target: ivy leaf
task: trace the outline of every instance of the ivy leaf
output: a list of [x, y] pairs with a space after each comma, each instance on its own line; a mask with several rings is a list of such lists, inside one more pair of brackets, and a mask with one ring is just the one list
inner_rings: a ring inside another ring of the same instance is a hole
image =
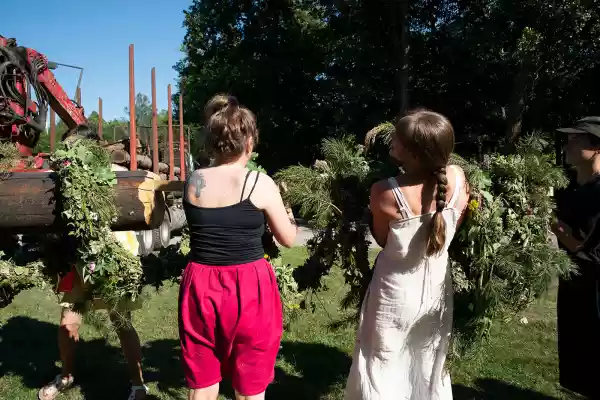
[[482, 195], [488, 204], [494, 203], [493, 202], [493, 197], [491, 193], [485, 190], [480, 190], [481, 195]]

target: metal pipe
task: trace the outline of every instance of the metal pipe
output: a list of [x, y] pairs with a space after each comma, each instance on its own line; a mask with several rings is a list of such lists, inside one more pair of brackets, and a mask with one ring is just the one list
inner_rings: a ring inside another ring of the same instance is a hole
[[185, 171], [185, 140], [184, 136], [183, 113], [183, 88], [181, 85], [179, 96], [179, 138], [180, 160], [180, 180], [184, 182], [186, 178]]
[[159, 174], [159, 155], [158, 132], [157, 103], [156, 92], [156, 75], [155, 68], [152, 68], [151, 73], [151, 85], [152, 107], [152, 146], [153, 162], [152, 160], [153, 171], [155, 174]]
[[103, 107], [102, 98], [99, 98], [98, 103], [98, 118], [99, 116], [98, 125], [98, 135], [100, 139], [103, 139]]
[[174, 159], [173, 136], [173, 132], [172, 109], [172, 91], [170, 83], [168, 86], [168, 135], [169, 157], [169, 180], [174, 180], [175, 176], [174, 171]]
[[55, 148], [56, 136], [56, 115], [55, 111], [51, 107], [50, 112], [50, 152], [54, 152]]
[[76, 66], [57, 62], [53, 62], [49, 61], [48, 64], [48, 69], [53, 70], [57, 68], [58, 66], [62, 66], [66, 67], [80, 70], [76, 90], [81, 87], [82, 77], [84, 69], [83, 67]]
[[135, 105], [135, 96], [136, 98], [135, 89], [134, 62], [134, 46], [132, 43], [129, 47], [129, 104], [130, 122], [129, 126], [130, 146], [129, 152], [130, 154], [130, 171], [137, 171], [137, 135], [136, 128]]

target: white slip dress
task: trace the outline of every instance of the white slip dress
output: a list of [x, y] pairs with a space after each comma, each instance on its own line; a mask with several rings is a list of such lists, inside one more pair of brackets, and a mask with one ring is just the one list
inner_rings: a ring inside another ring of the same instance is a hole
[[444, 367], [452, 329], [453, 296], [451, 273], [448, 257], [448, 247], [455, 233], [460, 214], [455, 205], [462, 183], [461, 175], [457, 174], [455, 189], [450, 201], [442, 213], [446, 223], [446, 243], [440, 255], [426, 257], [425, 252], [433, 212], [422, 215], [413, 215], [405, 200], [395, 178], [390, 178], [389, 182], [404, 219], [391, 222], [386, 245], [376, 260], [374, 274], [362, 306], [353, 359], [345, 391], [345, 400], [452, 400], [451, 377]]

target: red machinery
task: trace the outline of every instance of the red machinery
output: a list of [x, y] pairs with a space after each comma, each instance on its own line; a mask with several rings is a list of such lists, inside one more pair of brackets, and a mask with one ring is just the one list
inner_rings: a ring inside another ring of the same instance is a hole
[[[99, 103], [100, 118], [97, 135], [90, 128], [80, 101], [72, 101], [57, 81], [51, 70], [56, 68], [56, 63], [49, 62], [45, 56], [33, 49], [18, 46], [15, 39], [6, 38], [0, 35], [0, 142], [7, 141], [13, 142], [23, 157], [33, 157], [33, 150], [42, 132], [46, 130], [47, 118], [52, 109], [68, 128], [62, 139], [72, 135], [102, 139], [101, 99]], [[173, 136], [171, 97], [171, 84], [168, 88], [169, 110], [168, 149], [169, 147], [168, 165], [159, 161], [159, 150], [156, 105], [155, 70], [152, 70], [152, 100], [153, 104], [152, 149], [152, 158], [148, 166], [148, 157], [137, 153], [138, 147], [137, 130], [135, 118], [135, 101], [133, 44], [129, 49], [130, 107], [129, 149], [126, 159], [119, 162], [113, 159], [115, 164], [126, 164], [129, 171], [117, 172], [119, 183], [127, 177], [136, 176], [150, 178], [150, 171], [162, 177], [163, 182], [179, 180], [179, 185], [163, 186], [156, 190], [166, 193], [156, 195], [162, 199], [159, 203], [166, 203], [165, 212], [155, 211], [152, 224], [146, 220], [146, 225], [152, 229], [138, 231], [142, 245], [141, 254], [147, 254], [153, 250], [168, 245], [172, 232], [180, 230], [185, 222], [185, 218], [181, 218], [182, 213], [179, 196], [165, 196], [169, 192], [180, 192], [182, 188], [181, 182], [185, 179], [185, 168], [188, 161], [185, 149], [182, 104], [181, 97], [179, 104], [179, 156], [175, 157]], [[21, 198], [14, 200], [15, 193], [3, 193], [0, 189], [0, 199], [9, 197], [8, 204], [16, 207], [22, 203]], [[35, 180], [44, 180], [45, 174], [29, 171], [26, 179]], [[51, 148], [53, 146], [55, 127], [50, 113]], [[33, 168], [42, 168], [43, 159], [36, 156]], [[0, 234], [9, 222], [4, 221], [0, 226]], [[22, 165], [12, 171], [24, 171]], [[181, 161], [178, 168], [175, 164], [175, 160]], [[103, 142], [109, 148], [113, 143]], [[140, 220], [151, 218], [142, 215]], [[18, 210], [11, 211], [12, 214], [19, 214]], [[27, 196], [23, 193], [17, 196]], [[19, 178], [14, 174], [13, 179]], [[32, 202], [31, 195], [27, 195]], [[165, 208], [156, 206], [161, 210]]]
[[51, 70], [55, 65], [49, 62], [45, 56], [35, 50], [29, 48], [18, 46], [15, 39], [8, 39], [0, 35], [0, 141], [13, 141], [23, 156], [33, 156], [32, 151], [38, 140], [41, 133], [45, 130], [50, 106], [59, 116], [69, 129], [67, 136], [73, 133], [86, 135], [89, 131], [83, 108], [78, 104], [69, 98], [55, 78]]

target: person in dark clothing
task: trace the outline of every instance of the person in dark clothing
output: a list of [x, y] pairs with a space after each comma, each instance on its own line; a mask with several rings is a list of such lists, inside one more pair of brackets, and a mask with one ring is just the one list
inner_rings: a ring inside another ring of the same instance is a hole
[[567, 251], [577, 266], [577, 272], [559, 282], [557, 312], [560, 383], [562, 387], [593, 399], [600, 398], [600, 386], [597, 381], [599, 370], [586, 360], [600, 360], [600, 155], [600, 117], [587, 117], [578, 121], [574, 127], [557, 130], [567, 135], [567, 141], [565, 147], [565, 161], [572, 167], [576, 174], [576, 179], [571, 186], [562, 193], [557, 195], [557, 219], [551, 228], [557, 237], [560, 247]]

